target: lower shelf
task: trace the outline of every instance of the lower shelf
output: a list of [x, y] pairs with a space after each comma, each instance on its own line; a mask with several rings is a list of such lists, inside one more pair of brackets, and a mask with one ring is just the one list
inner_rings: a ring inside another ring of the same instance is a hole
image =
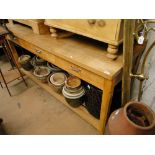
[[53, 96], [56, 98], [72, 110], [76, 113], [82, 118], [88, 122], [92, 125], [97, 129], [99, 129], [99, 121], [101, 121], [97, 119], [90, 114], [89, 113], [83, 106], [81, 106], [77, 108], [73, 108], [66, 102], [64, 97], [60, 94], [56, 93], [49, 85], [48, 87], [48, 84], [40, 82], [31, 72], [27, 71], [22, 68], [21, 67], [21, 71], [36, 83], [41, 87], [51, 94]]

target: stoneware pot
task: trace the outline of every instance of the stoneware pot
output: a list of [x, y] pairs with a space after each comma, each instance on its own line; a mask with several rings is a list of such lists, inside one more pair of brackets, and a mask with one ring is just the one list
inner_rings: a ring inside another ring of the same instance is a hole
[[42, 59], [39, 57], [35, 57], [35, 62], [36, 66], [46, 66], [47, 62], [43, 59]]
[[84, 100], [85, 91], [83, 87], [80, 91], [76, 92], [72, 93], [74, 92], [70, 93], [67, 89], [66, 86], [64, 86], [62, 91], [63, 95], [70, 106], [74, 107], [74, 108], [78, 107], [83, 104]]
[[55, 73], [51, 73], [53, 74], [49, 75], [48, 82], [51, 87], [58, 93], [61, 93], [62, 91], [62, 89], [64, 85], [67, 78], [67, 76], [62, 72], [59, 72]]
[[36, 76], [40, 81], [41, 79], [41, 82], [46, 83], [47, 81], [47, 77], [48, 77], [50, 73], [50, 69], [49, 71], [48, 67], [42, 66], [37, 67], [35, 68], [33, 73], [35, 77]]
[[99, 119], [100, 117], [101, 102], [102, 98], [102, 90], [99, 89], [94, 86], [90, 85], [91, 84], [86, 84], [85, 87], [86, 94], [85, 95], [85, 105], [89, 113], [95, 117], [95, 118]]
[[58, 72], [62, 72], [62, 69], [48, 62], [47, 61], [47, 66], [51, 71], [51, 72], [55, 73]]
[[148, 106], [141, 102], [132, 101], [128, 103], [124, 106], [124, 107], [117, 110], [112, 113], [108, 121], [107, 128], [108, 134], [117, 135], [142, 135], [151, 134], [155, 134], [155, 115], [154, 113]]
[[31, 56], [29, 55], [22, 55], [18, 58], [18, 62], [21, 64], [22, 68], [23, 68], [28, 71], [32, 69], [33, 69], [33, 67], [31, 63]]
[[81, 85], [81, 81], [78, 77], [74, 76], [69, 76], [65, 82], [65, 86], [69, 89], [75, 91], [73, 90], [79, 89], [79, 88]]

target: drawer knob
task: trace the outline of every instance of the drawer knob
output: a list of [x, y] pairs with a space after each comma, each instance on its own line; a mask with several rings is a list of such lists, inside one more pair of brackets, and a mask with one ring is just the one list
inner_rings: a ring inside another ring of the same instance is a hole
[[90, 25], [94, 25], [96, 22], [96, 20], [94, 19], [89, 19], [88, 22]]
[[71, 70], [72, 70], [78, 73], [82, 71], [78, 68], [74, 66], [71, 66]]
[[104, 20], [100, 20], [97, 22], [98, 26], [102, 27], [105, 26], [105, 21]]

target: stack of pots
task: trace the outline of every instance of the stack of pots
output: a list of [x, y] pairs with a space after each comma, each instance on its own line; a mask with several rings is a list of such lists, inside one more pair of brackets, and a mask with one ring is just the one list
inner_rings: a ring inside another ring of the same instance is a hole
[[31, 56], [29, 55], [22, 55], [18, 58], [18, 62], [21, 64], [22, 68], [23, 68], [28, 71], [31, 71], [29, 70], [33, 69], [33, 67], [31, 63]]
[[69, 105], [75, 108], [78, 107], [83, 104], [84, 100], [85, 91], [82, 85], [81, 84], [81, 80], [78, 78], [74, 76], [69, 76], [67, 80], [65, 82], [65, 86], [63, 88], [62, 92], [65, 98]]
[[56, 72], [58, 73], [53, 73], [49, 76], [48, 81], [49, 86], [51, 86], [55, 92], [60, 93], [62, 92], [62, 89], [64, 85], [67, 78], [68, 77], [64, 74], [66, 73], [60, 72]]

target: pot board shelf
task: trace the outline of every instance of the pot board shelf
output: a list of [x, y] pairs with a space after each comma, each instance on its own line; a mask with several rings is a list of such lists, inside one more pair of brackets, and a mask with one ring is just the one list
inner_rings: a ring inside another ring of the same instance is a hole
[[48, 85], [48, 84], [40, 82], [30, 71], [27, 71], [22, 68], [20, 69], [22, 72], [23, 73], [37, 84], [42, 88], [44, 89], [53, 96], [66, 106], [76, 113], [82, 118], [88, 122], [96, 128], [98, 129], [99, 127], [99, 120], [94, 117], [90, 114], [89, 113], [85, 107], [81, 106], [77, 108], [73, 108], [66, 102], [64, 97], [63, 96], [63, 95], [57, 93], [49, 86]]
[[73, 36], [68, 38], [62, 39], [56, 39], [52, 38], [49, 34], [45, 35], [39, 35], [35, 34], [29, 29], [25, 27], [18, 25], [7, 25], [10, 31], [12, 31], [16, 37], [16, 40], [11, 39], [9, 36], [5, 36], [12, 50], [13, 54], [18, 65], [18, 54], [15, 48], [15, 45], [19, 45], [20, 47], [24, 48], [31, 53], [57, 66], [62, 69], [71, 74], [104, 91], [102, 94], [102, 98], [100, 115], [100, 119], [98, 120], [91, 115], [84, 107], [77, 108], [73, 108], [68, 105], [63, 96], [55, 93], [47, 84], [43, 84], [35, 78], [32, 74], [28, 72], [23, 72], [28, 76], [47, 91], [79, 115], [84, 119], [95, 127], [100, 133], [104, 133], [105, 128], [108, 116], [108, 112], [110, 108], [114, 88], [117, 84], [117, 83], [121, 81], [123, 63], [122, 60], [122, 55], [121, 53], [115, 61], [109, 60], [106, 55], [105, 47], [101, 46], [97, 42], [91, 41], [86, 38], [82, 38], [78, 36]]

